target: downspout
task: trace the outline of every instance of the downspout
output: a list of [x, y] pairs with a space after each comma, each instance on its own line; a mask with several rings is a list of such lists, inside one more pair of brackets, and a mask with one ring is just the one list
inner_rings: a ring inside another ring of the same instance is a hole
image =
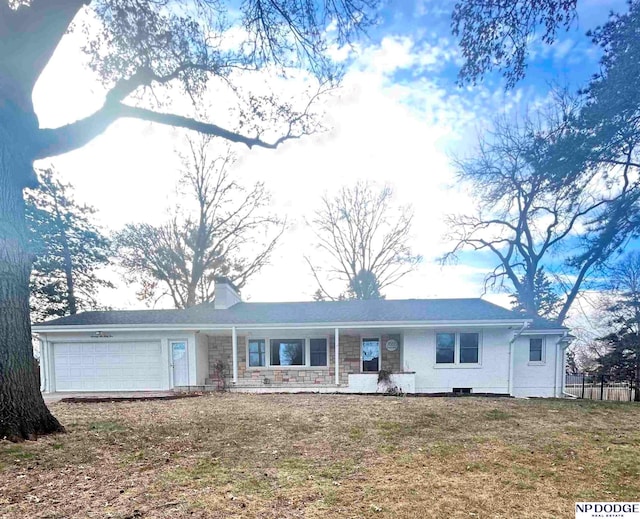
[[565, 331], [560, 338], [556, 342], [554, 345], [553, 352], [554, 356], [553, 363], [553, 398], [558, 398], [558, 354], [560, 343], [563, 341], [567, 334]]
[[513, 388], [514, 366], [514, 344], [517, 339], [530, 325], [530, 321], [526, 321], [521, 328], [515, 333], [513, 337], [509, 342], [509, 362], [508, 385], [508, 394], [512, 396]]
[[[566, 330], [556, 343], [556, 347], [559, 352], [561, 351], [562, 364], [560, 368], [561, 375], [560, 390], [561, 396], [565, 396], [573, 399], [577, 399], [578, 397], [572, 394], [565, 391], [565, 381], [564, 370], [566, 365], [565, 358], [565, 353], [570, 343], [567, 339], [568, 333]], [[560, 343], [564, 343], [564, 346], [557, 348], [562, 344]]]
[[46, 390], [46, 370], [44, 364], [45, 364], [46, 350], [46, 340], [45, 335], [41, 335], [39, 339], [40, 345], [40, 356], [39, 360], [40, 376], [40, 391], [43, 392]]

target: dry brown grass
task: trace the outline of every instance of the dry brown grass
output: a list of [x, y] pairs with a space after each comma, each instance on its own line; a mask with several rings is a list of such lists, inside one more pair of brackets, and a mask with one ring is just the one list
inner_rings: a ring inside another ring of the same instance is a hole
[[56, 404], [51, 407], [70, 432], [22, 444], [0, 443], [0, 517], [147, 517], [404, 517], [527, 518], [572, 517], [575, 500], [637, 500], [640, 496], [640, 408], [634, 404], [576, 401], [467, 398], [404, 398], [322, 395], [256, 395], [224, 394], [184, 400], [120, 403]]

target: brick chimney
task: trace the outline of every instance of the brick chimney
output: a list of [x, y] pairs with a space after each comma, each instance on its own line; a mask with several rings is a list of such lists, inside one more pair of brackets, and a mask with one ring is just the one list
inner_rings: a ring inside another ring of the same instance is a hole
[[239, 290], [237, 288], [231, 281], [223, 277], [215, 277], [215, 286], [214, 309], [227, 309], [242, 301]]

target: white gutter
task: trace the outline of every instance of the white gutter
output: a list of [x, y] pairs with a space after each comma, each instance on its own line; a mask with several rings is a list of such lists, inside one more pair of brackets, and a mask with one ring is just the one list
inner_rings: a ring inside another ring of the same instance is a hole
[[553, 329], [549, 328], [540, 330], [535, 328], [530, 328], [521, 334], [524, 336], [533, 336], [550, 335], [554, 335], [563, 334], [567, 332], [567, 328], [561, 328]]
[[532, 320], [514, 320], [437, 321], [394, 321], [373, 323], [369, 321], [361, 322], [341, 322], [264, 324], [254, 323], [230, 323], [215, 325], [210, 323], [196, 324], [180, 324], [130, 325], [126, 326], [118, 325], [67, 325], [35, 326], [32, 332], [37, 333], [87, 331], [85, 332], [106, 331], [133, 332], [142, 331], [176, 330], [185, 331], [229, 331], [229, 328], [235, 326], [237, 330], [285, 330], [351, 328], [379, 329], [390, 328], [435, 328], [458, 327], [500, 327], [520, 325], [524, 322], [525, 327], [529, 326]]
[[514, 344], [518, 337], [528, 328], [532, 321], [533, 320], [527, 320], [518, 331], [514, 334], [513, 338], [509, 342], [509, 362], [508, 385], [508, 394], [512, 396], [513, 386], [514, 371], [515, 363], [514, 359], [515, 353], [514, 348]]

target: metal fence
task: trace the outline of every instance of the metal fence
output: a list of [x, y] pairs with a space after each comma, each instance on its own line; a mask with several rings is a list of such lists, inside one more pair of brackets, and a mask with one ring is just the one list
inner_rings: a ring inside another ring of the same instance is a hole
[[597, 400], [620, 401], [633, 401], [635, 388], [631, 382], [620, 382], [607, 380], [607, 375], [573, 374], [566, 374], [565, 388], [565, 392], [579, 398]]

